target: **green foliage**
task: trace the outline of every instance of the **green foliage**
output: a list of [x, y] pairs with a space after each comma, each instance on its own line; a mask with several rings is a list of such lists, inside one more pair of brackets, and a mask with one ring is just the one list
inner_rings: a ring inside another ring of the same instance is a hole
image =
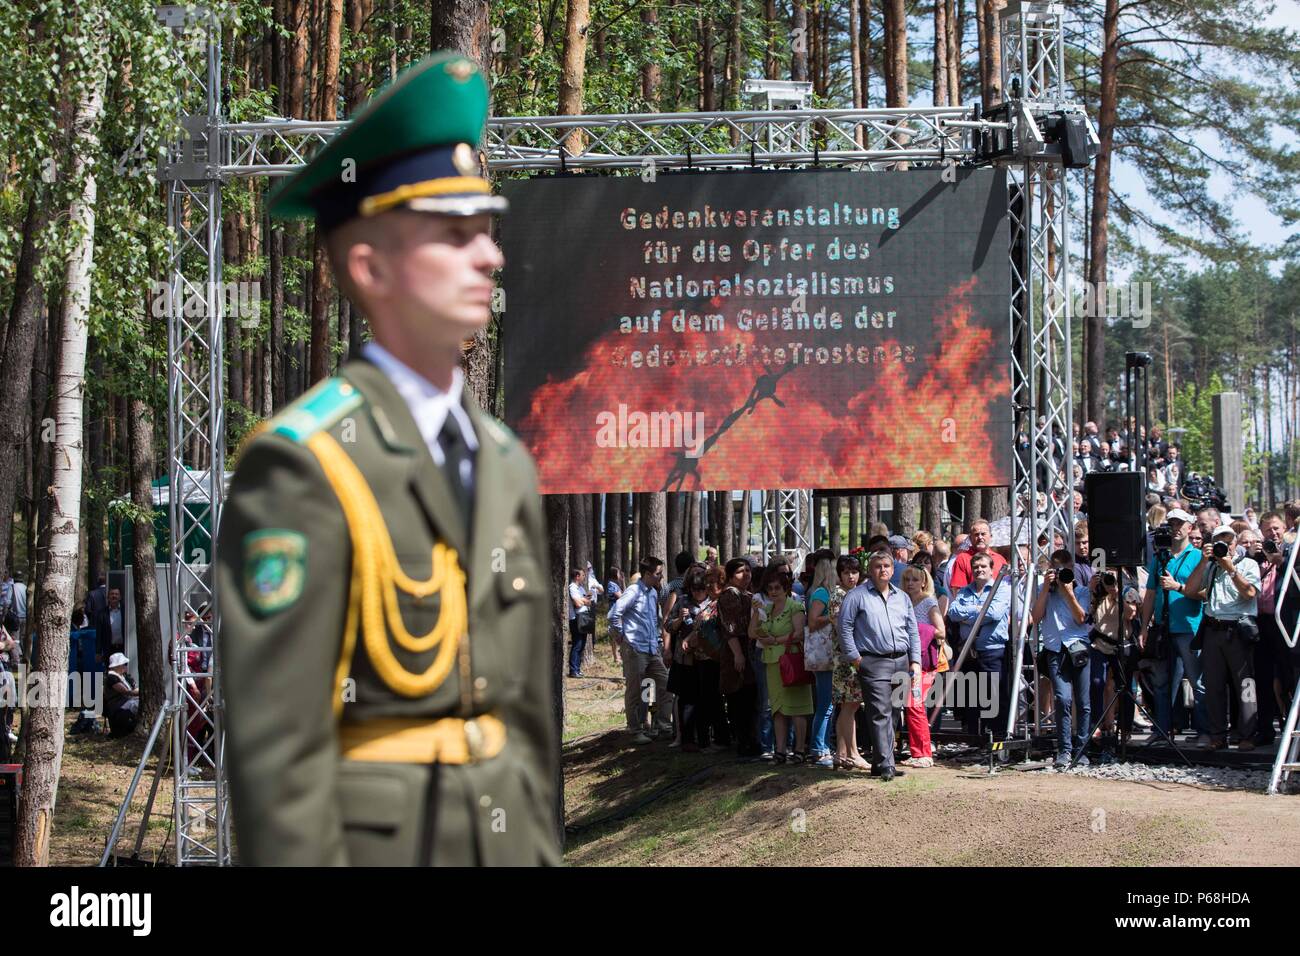
[[1194, 382], [1189, 382], [1176, 389], [1174, 403], [1175, 419], [1178, 427], [1185, 429], [1180, 441], [1183, 458], [1189, 470], [1208, 473], [1213, 471], [1213, 419], [1212, 396], [1226, 389], [1218, 373], [1214, 373], [1206, 388], [1198, 388]]

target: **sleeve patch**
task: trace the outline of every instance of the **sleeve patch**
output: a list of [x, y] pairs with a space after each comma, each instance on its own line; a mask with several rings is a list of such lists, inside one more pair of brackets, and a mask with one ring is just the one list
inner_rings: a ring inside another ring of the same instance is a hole
[[242, 542], [243, 558], [243, 592], [246, 605], [258, 616], [265, 617], [287, 608], [297, 601], [304, 589], [307, 545], [305, 537], [299, 532], [283, 529], [266, 529], [246, 534]]

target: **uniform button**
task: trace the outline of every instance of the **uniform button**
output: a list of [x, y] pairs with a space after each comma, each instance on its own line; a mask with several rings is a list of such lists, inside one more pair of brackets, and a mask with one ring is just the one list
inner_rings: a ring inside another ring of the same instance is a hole
[[476, 690], [482, 691], [486, 689], [488, 683], [485, 677], [481, 676], [475, 679], [474, 684]]
[[516, 577], [512, 583], [514, 590], [521, 591], [526, 587], [526, 580], [522, 577]]

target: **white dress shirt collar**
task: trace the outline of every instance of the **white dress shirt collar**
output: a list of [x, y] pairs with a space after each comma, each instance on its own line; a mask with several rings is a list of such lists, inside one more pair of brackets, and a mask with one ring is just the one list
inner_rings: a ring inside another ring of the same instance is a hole
[[478, 441], [469, 417], [461, 402], [464, 375], [460, 368], [455, 368], [450, 389], [444, 392], [394, 356], [377, 342], [371, 341], [362, 348], [362, 357], [372, 362], [388, 378], [407, 405], [435, 463], [440, 467], [444, 464], [444, 455], [437, 440], [449, 413], [455, 417], [470, 451], [478, 451]]

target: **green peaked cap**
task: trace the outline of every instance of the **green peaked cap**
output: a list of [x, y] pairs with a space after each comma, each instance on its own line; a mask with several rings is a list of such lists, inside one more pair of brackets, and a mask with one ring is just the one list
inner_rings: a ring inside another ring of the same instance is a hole
[[[267, 200], [271, 215], [281, 218], [311, 218], [319, 215], [326, 200], [337, 206], [339, 194], [345, 194], [353, 209], [367, 196], [367, 177], [404, 158], [420, 155], [462, 144], [477, 148], [487, 116], [488, 87], [476, 63], [452, 50], [433, 54], [403, 71], [369, 101], [340, 132], [318, 151], [306, 165], [274, 189]], [[354, 172], [351, 183], [345, 175]]]

